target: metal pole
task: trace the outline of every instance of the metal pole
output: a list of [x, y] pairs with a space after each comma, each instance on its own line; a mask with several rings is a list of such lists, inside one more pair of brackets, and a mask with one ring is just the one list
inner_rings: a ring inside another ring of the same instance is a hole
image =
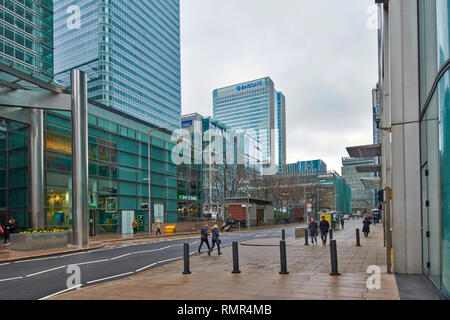
[[331, 228], [330, 230], [329, 228], [330, 240], [333, 240], [333, 229]]
[[189, 252], [189, 243], [184, 243], [184, 270], [183, 274], [191, 274], [189, 266], [189, 257], [190, 259]]
[[332, 270], [330, 274], [331, 275], [337, 275], [337, 276], [341, 275], [338, 271], [338, 266], [337, 249], [336, 240], [331, 240], [330, 243], [331, 262], [331, 266]]
[[150, 238], [152, 234], [152, 220], [151, 199], [151, 137], [150, 133], [154, 130], [149, 128], [148, 133], [148, 202], [149, 222], [149, 234]]
[[89, 214], [88, 171], [88, 154], [87, 150], [88, 142], [88, 128], [87, 111], [88, 113], [87, 78], [86, 73], [79, 70], [71, 70], [71, 78], [72, 114], [71, 118], [72, 130], [72, 160], [73, 164], [72, 179], [72, 209], [73, 231], [73, 245], [82, 246], [87, 246], [89, 243]]
[[282, 229], [282, 239], [284, 242], [285, 238], [285, 229]]
[[360, 243], [360, 231], [358, 227], [356, 230], [356, 246], [361, 246]]
[[305, 229], [305, 246], [306, 246], [310, 245], [308, 244], [308, 240], [309, 234], [308, 229]]
[[43, 110], [32, 109], [30, 114], [31, 118], [30, 133], [29, 137], [30, 141], [30, 177], [31, 183], [30, 187], [31, 207], [31, 227], [35, 230], [45, 225], [44, 202], [44, 156], [43, 147], [44, 143], [43, 122]]
[[238, 274], [242, 272], [239, 269], [239, 265], [238, 248], [238, 242], [233, 242], [232, 246], [233, 260], [233, 269], [232, 273], [234, 274]]
[[286, 248], [286, 242], [283, 240], [281, 240], [280, 243], [280, 253], [281, 271], [278, 273], [283, 274], [289, 274], [289, 272], [287, 271], [287, 267]]

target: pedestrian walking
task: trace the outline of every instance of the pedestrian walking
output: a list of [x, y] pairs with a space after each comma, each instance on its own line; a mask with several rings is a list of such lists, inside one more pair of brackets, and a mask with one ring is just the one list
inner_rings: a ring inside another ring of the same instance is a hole
[[0, 223], [0, 236], [3, 236], [4, 234], [4, 230], [2, 225]]
[[311, 238], [311, 241], [313, 245], [313, 248], [316, 244], [317, 246], [317, 232], [319, 228], [319, 226], [313, 217], [312, 219], [311, 217], [308, 227]]
[[137, 232], [137, 228], [138, 224], [135, 218], [132, 223], [133, 233], [136, 234]]
[[329, 222], [326, 220], [325, 216], [322, 216], [322, 219], [319, 224], [319, 228], [321, 233], [321, 237], [323, 244], [323, 246], [326, 246], [328, 231], [329, 233], [330, 226]]
[[160, 219], [157, 219], [156, 223], [155, 221], [156, 229], [156, 235], [162, 235], [161, 231], [161, 227], [162, 223]]
[[204, 242], [206, 244], [208, 248], [208, 255], [210, 255], [211, 250], [210, 245], [208, 239], [208, 232], [207, 227], [208, 229], [208, 224], [206, 221], [201, 229], [201, 235], [200, 244], [198, 250], [199, 255], [201, 252], [201, 248]]
[[365, 219], [363, 221], [363, 230], [362, 230], [366, 238], [367, 236], [368, 238], [368, 236], [370, 232], [370, 226], [372, 223], [369, 217], [367, 216], [365, 216]]
[[212, 246], [210, 250], [210, 252], [212, 252], [217, 242], [218, 255], [221, 255], [220, 248], [221, 241], [219, 237], [220, 236], [218, 228], [218, 226], [217, 224], [212, 227], [212, 236], [211, 238], [212, 242]]
[[10, 234], [14, 232], [14, 225], [9, 222], [11, 221], [8, 221], [8, 222], [3, 229], [4, 229], [4, 242], [5, 244], [9, 244], [10, 236]]
[[343, 217], [342, 216], [340, 220], [342, 231], [344, 229], [344, 225], [345, 221]]

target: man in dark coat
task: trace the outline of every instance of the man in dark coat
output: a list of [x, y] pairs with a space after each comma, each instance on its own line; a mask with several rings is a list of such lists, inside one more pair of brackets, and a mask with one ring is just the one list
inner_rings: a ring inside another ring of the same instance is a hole
[[201, 234], [200, 245], [198, 249], [198, 253], [200, 254], [201, 252], [201, 248], [204, 242], [206, 244], [208, 248], [208, 255], [210, 255], [211, 250], [210, 245], [208, 239], [208, 234], [207, 227], [208, 229], [208, 224], [206, 221], [201, 229]]
[[308, 226], [309, 232], [311, 237], [311, 241], [314, 247], [317, 243], [317, 232], [319, 228], [319, 226], [316, 221], [315, 223], [314, 217], [313, 219], [312, 217]]
[[363, 232], [365, 236], [366, 238], [370, 232], [370, 226], [372, 223], [369, 217], [367, 215], [363, 221]]
[[322, 220], [320, 222], [319, 226], [321, 234], [321, 237], [323, 242], [323, 246], [326, 246], [327, 239], [327, 235], [329, 231], [330, 227], [329, 223], [325, 218], [325, 216], [322, 216]]

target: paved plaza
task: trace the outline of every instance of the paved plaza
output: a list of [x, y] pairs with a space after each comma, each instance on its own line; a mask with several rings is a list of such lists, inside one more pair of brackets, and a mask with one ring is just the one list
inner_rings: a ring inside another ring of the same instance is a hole
[[[288, 275], [280, 275], [280, 258], [279, 239], [257, 239], [240, 243], [239, 250], [240, 274], [232, 274], [233, 266], [231, 246], [223, 248], [222, 255], [218, 255], [216, 250], [209, 256], [205, 253], [190, 257], [190, 275], [183, 275], [183, 260], [178, 261], [122, 279], [75, 290], [52, 298], [58, 300], [155, 300], [159, 299], [170, 300], [259, 300], [263, 299], [326, 300], [399, 300], [399, 294], [394, 274], [386, 274], [386, 251], [383, 245], [383, 224], [372, 225], [372, 231], [368, 238], [361, 237], [361, 247], [356, 247], [355, 228], [362, 228], [362, 220], [347, 221], [344, 231], [335, 232], [334, 237], [337, 241], [339, 276], [330, 276], [330, 248], [321, 246], [315, 247], [304, 245], [304, 238], [286, 238]], [[374, 265], [381, 268], [381, 288], [372, 290], [367, 288], [367, 268]], [[196, 251], [196, 247], [191, 247], [190, 252]], [[180, 257], [182, 252], [180, 247]]]

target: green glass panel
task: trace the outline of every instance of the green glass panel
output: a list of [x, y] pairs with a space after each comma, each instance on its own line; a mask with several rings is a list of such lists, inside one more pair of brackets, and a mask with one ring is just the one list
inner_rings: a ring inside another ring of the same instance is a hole
[[134, 197], [120, 196], [119, 199], [119, 203], [120, 209], [136, 210], [137, 208], [137, 199]]
[[137, 191], [138, 189], [137, 195], [140, 196], [147, 196], [148, 198], [148, 185], [144, 184], [137, 184]]
[[0, 151], [0, 168], [5, 168], [7, 167], [6, 158], [6, 152], [4, 151]]
[[26, 190], [18, 189], [20, 190], [15, 190], [9, 193], [10, 203], [10, 207], [24, 207], [28, 206], [28, 201], [27, 192]]
[[6, 190], [2, 189], [0, 189], [0, 207], [6, 207]]
[[12, 150], [9, 154], [9, 168], [11, 169], [24, 167], [28, 166], [28, 163], [27, 150], [23, 149], [23, 150], [16, 151], [12, 152]]
[[124, 182], [120, 182], [120, 194], [123, 195], [136, 195], [136, 183]]
[[177, 199], [177, 189], [167, 188], [167, 198], [170, 199]]
[[123, 180], [132, 181], [136, 181], [136, 171], [137, 170], [120, 167], [119, 170], [119, 179]]
[[156, 160], [152, 160], [151, 163], [151, 171], [154, 171], [163, 173], [165, 172], [164, 167], [164, 163]]
[[164, 150], [158, 148], [152, 147], [151, 150], [151, 158], [153, 159], [157, 159], [163, 161], [165, 160], [165, 154]]
[[152, 186], [151, 191], [152, 192], [151, 197], [160, 198], [165, 198], [165, 189], [162, 187]]
[[119, 153], [119, 164], [122, 165], [131, 167], [135, 168], [137, 164], [137, 156], [128, 153], [120, 152]]
[[98, 127], [105, 130], [106, 131], [117, 134], [118, 127], [117, 124], [111, 122], [100, 118], [98, 120]]
[[28, 183], [27, 178], [27, 170], [28, 169], [25, 168], [21, 169], [9, 170], [9, 187], [12, 188], [22, 188], [27, 187]]
[[151, 184], [165, 186], [165, 176], [160, 174], [152, 173], [151, 178]]
[[119, 150], [125, 151], [129, 152], [134, 153], [136, 152], [136, 148], [137, 142], [121, 136], [119, 136]]

